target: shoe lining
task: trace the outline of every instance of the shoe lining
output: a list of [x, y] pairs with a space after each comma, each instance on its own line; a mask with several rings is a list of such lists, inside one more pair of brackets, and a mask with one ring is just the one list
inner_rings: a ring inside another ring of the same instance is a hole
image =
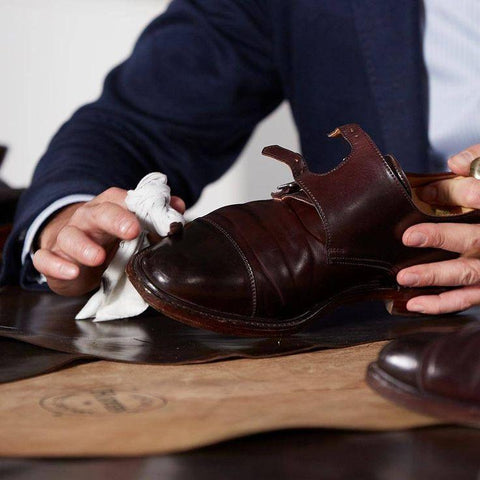
[[429, 182], [430, 183], [443, 179], [452, 177], [449, 175], [447, 178], [445, 174], [435, 174], [418, 176], [414, 174], [406, 174], [411, 186], [411, 196], [413, 201], [419, 210], [426, 214], [440, 217], [460, 215], [471, 212], [475, 209], [458, 206], [450, 206], [430, 204], [420, 199], [418, 195], [419, 188], [426, 186]]
[[441, 217], [459, 215], [473, 211], [475, 209], [457, 206], [447, 206], [430, 204], [420, 199], [418, 193], [419, 189], [433, 182], [451, 178], [455, 176], [449, 172], [430, 174], [405, 174], [394, 157], [387, 154], [384, 158], [392, 170], [396, 175], [402, 185], [411, 198], [418, 209], [422, 212], [429, 215]]

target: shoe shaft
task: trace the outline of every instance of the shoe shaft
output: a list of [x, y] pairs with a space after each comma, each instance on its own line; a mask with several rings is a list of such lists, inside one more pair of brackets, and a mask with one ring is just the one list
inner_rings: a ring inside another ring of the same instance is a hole
[[[383, 157], [369, 136], [357, 125], [346, 125], [336, 130], [333, 135], [341, 135], [351, 145], [351, 153], [335, 169], [325, 174], [311, 172], [302, 156], [276, 146], [264, 148], [264, 153], [289, 165], [296, 181], [273, 195], [273, 200], [254, 202], [222, 208], [204, 217], [229, 233], [247, 257], [255, 276], [257, 303], [256, 315], [264, 317], [287, 316], [301, 312], [306, 306], [321, 302], [342, 291], [360, 288], [397, 288], [395, 277], [400, 269], [415, 264], [456, 258], [456, 254], [436, 249], [422, 249], [405, 247], [402, 242], [402, 234], [409, 226], [423, 222], [456, 221], [451, 217], [432, 217], [419, 210], [412, 199], [407, 177], [392, 157]], [[480, 221], [480, 217], [476, 211], [471, 214], [460, 215], [462, 222]]]

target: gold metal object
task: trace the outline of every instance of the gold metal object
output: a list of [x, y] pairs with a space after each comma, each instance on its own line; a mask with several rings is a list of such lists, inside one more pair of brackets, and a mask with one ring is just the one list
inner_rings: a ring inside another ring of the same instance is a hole
[[470, 167], [470, 172], [469, 174], [470, 176], [480, 180], [480, 157], [477, 157], [471, 162]]

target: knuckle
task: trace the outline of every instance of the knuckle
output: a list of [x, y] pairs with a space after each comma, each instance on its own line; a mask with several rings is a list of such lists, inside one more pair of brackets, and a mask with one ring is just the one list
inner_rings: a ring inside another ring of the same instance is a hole
[[71, 229], [67, 226], [66, 226], [61, 229], [57, 235], [57, 242], [58, 246], [62, 249], [66, 248], [70, 246], [72, 242], [71, 239]]
[[109, 187], [108, 189], [104, 191], [101, 195], [107, 198], [116, 198], [114, 199], [120, 198], [124, 198], [126, 195], [126, 191], [118, 187]]
[[479, 251], [480, 251], [480, 236], [476, 236], [471, 240], [470, 249], [476, 252]]
[[480, 206], [480, 182], [473, 178], [466, 178], [465, 181], [464, 191], [465, 199], [466, 206], [471, 207], [476, 207]]
[[437, 276], [434, 270], [427, 270], [421, 275], [422, 283], [429, 285], [433, 285], [435, 284], [437, 280]]
[[109, 212], [112, 204], [109, 202], [103, 202], [92, 206], [90, 214], [91, 219], [97, 223], [102, 223], [108, 220], [109, 216]]
[[447, 249], [446, 247], [447, 239], [446, 241], [446, 236], [443, 234], [438, 233], [435, 240], [435, 246], [441, 249]]
[[459, 259], [460, 277], [459, 285], [473, 285], [479, 282], [480, 278], [480, 266], [478, 262], [473, 262], [469, 259], [460, 257]]
[[429, 237], [431, 245], [431, 246], [439, 248], [443, 248], [445, 246], [446, 238], [445, 234], [441, 231], [439, 227], [435, 225], [430, 225], [426, 233], [428, 239]]
[[103, 191], [101, 195], [105, 196], [109, 196], [114, 195], [117, 193], [118, 188], [116, 187], [109, 187], [104, 192]]
[[472, 284], [478, 284], [480, 281], [480, 261], [476, 259], [472, 262], [471, 263], [471, 268], [474, 273], [474, 278]]
[[462, 271], [458, 284], [461, 285], [471, 285], [475, 283], [477, 283], [478, 279], [477, 274], [473, 271], [470, 269], [466, 269]]
[[103, 230], [110, 231], [111, 233], [120, 231], [121, 227], [127, 222], [132, 222], [133, 214], [127, 210], [122, 208], [116, 204], [111, 202], [104, 202], [98, 205], [93, 208], [92, 217], [97, 225]]
[[91, 210], [91, 206], [88, 202], [79, 206], [73, 213], [71, 217], [71, 223], [73, 222], [74, 223], [79, 220], [88, 216], [88, 212]]

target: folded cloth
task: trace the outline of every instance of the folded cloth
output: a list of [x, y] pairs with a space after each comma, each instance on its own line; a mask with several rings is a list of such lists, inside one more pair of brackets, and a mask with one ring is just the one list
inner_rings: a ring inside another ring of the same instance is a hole
[[137, 292], [129, 280], [125, 272], [125, 268], [130, 258], [138, 251], [149, 246], [147, 233], [155, 233], [163, 237], [171, 233], [185, 223], [183, 216], [170, 206], [170, 189], [167, 183], [167, 177], [161, 173], [153, 172], [144, 177], [140, 182], [135, 190], [129, 190], [125, 202], [128, 209], [136, 214], [142, 228], [142, 232], [136, 239], [129, 241], [121, 241], [115, 256], [102, 276], [100, 288], [89, 300], [82, 310], [76, 316], [76, 320], [92, 318], [96, 322], [132, 317], [139, 315], [147, 309], [148, 305]]

